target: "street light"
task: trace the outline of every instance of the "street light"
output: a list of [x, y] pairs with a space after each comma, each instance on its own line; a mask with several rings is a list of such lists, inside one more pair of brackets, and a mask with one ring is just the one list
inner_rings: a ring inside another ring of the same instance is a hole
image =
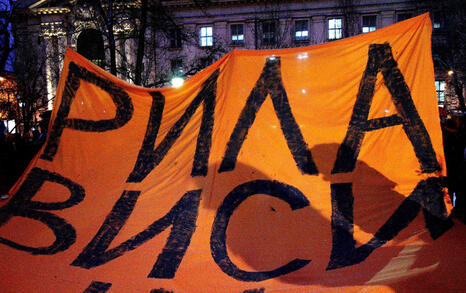
[[182, 86], [184, 82], [184, 79], [180, 77], [173, 77], [170, 82], [172, 86], [173, 87], [178, 88]]

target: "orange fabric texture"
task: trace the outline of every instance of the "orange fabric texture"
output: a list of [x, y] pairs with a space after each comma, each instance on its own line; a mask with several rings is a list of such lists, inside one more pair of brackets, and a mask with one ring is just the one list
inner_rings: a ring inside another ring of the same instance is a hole
[[188, 80], [181, 88], [149, 89], [130, 85], [109, 74], [69, 49], [66, 54], [46, 144], [11, 191], [13, 197], [0, 207], [1, 292], [295, 292], [326, 291], [349, 292], [446, 292], [464, 289], [464, 225], [448, 218], [451, 206], [441, 181], [446, 172], [435, 90], [430, 38], [432, 26], [426, 14], [364, 35], [310, 47], [261, 51], [235, 50]]

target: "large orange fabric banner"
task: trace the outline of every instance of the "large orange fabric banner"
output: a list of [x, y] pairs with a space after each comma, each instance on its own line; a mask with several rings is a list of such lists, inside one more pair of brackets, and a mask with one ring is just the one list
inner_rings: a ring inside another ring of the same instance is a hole
[[190, 79], [180, 88], [148, 89], [130, 85], [102, 70], [71, 50], [67, 51], [46, 144], [11, 191], [12, 197], [0, 207], [1, 292], [277, 292], [348, 291], [444, 292], [464, 290], [465, 237], [464, 225], [448, 218], [451, 207], [442, 184], [445, 166], [435, 90], [430, 40], [431, 24], [427, 14], [364, 35], [311, 47], [257, 51], [235, 50]]

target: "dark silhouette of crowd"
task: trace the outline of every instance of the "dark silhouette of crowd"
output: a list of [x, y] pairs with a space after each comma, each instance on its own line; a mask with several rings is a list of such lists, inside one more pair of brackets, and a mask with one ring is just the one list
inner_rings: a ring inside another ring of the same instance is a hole
[[[453, 211], [453, 216], [457, 217], [464, 222], [466, 218], [465, 204], [466, 198], [466, 116], [463, 115], [455, 116], [442, 111], [440, 116], [443, 136], [444, 148], [447, 167], [447, 177], [445, 181], [448, 188], [450, 196], [455, 207]], [[50, 117], [50, 110], [42, 115], [42, 119], [37, 126], [31, 132], [26, 135], [12, 134], [7, 132], [4, 122], [0, 121], [0, 195], [6, 195], [8, 191], [20, 177], [28, 165], [31, 160], [40, 149], [45, 142], [48, 124]]]
[[441, 122], [443, 138], [445, 156], [447, 167], [447, 177], [446, 184], [449, 190], [449, 193], [455, 207], [453, 211], [453, 214], [464, 222], [466, 218], [466, 155], [466, 115], [460, 115], [456, 116], [451, 114], [446, 114], [441, 116]]
[[5, 195], [19, 178], [35, 155], [40, 149], [45, 142], [47, 132], [48, 122], [50, 118], [50, 110], [41, 115], [42, 120], [26, 134], [22, 135], [18, 133], [9, 133], [3, 121], [0, 120], [0, 195]]

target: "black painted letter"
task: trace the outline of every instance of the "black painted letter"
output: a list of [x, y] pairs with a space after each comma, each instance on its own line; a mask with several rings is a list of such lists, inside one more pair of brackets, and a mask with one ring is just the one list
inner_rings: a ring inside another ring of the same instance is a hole
[[327, 270], [331, 270], [343, 267], [354, 265], [362, 262], [375, 250], [394, 238], [397, 234], [408, 226], [416, 217], [422, 208], [425, 217], [426, 227], [429, 231], [432, 238], [435, 239], [439, 237], [450, 228], [454, 225], [451, 220], [446, 218], [446, 210], [443, 202], [442, 187], [439, 178], [430, 178], [420, 182], [409, 196], [400, 205], [386, 223], [381, 226], [370, 241], [356, 248], [356, 242], [353, 235], [353, 196], [351, 183], [341, 183], [331, 184], [332, 219], [331, 223], [333, 240], [331, 255]]
[[311, 260], [296, 259], [285, 265], [274, 270], [259, 272], [248, 272], [240, 269], [232, 262], [227, 253], [226, 242], [226, 232], [229, 221], [235, 209], [244, 201], [249, 197], [258, 194], [266, 194], [280, 199], [288, 203], [292, 210], [300, 209], [309, 206], [309, 202], [305, 196], [299, 190], [292, 186], [277, 181], [259, 180], [255, 180], [240, 185], [235, 188], [227, 195], [222, 204], [218, 209], [213, 225], [210, 243], [212, 256], [217, 264], [225, 273], [234, 278], [242, 281], [257, 282], [281, 276], [300, 269], [308, 264]]
[[140, 191], [125, 191], [117, 202], [97, 233], [88, 245], [74, 261], [71, 265], [89, 269], [106, 263], [116, 258], [121, 256], [128, 251], [133, 250], [154, 237], [172, 225], [172, 229], [162, 252], [159, 256], [152, 270], [148, 276], [150, 278], [164, 278], [169, 279], [173, 278], [189, 245], [196, 226], [201, 190], [194, 190], [186, 193], [168, 213], [141, 232], [114, 248], [107, 250], [110, 245], [121, 229], [132, 212], [140, 194]]
[[92, 282], [89, 286], [83, 293], [103, 293], [107, 292], [112, 285], [111, 283], [107, 283], [96, 281], [92, 281]]
[[218, 172], [230, 171], [234, 169], [239, 152], [255, 119], [257, 113], [268, 95], [270, 94], [274, 107], [276, 113], [280, 122], [282, 131], [298, 168], [304, 174], [318, 175], [318, 171], [307, 145], [291, 111], [287, 95], [282, 82], [281, 71], [281, 62], [279, 57], [275, 57], [272, 61], [271, 57], [267, 60], [262, 73], [256, 83], [248, 98], [245, 106], [242, 111], [228, 143], [226, 152]]
[[[30, 172], [17, 192], [6, 206], [0, 208], [0, 225], [3, 225], [15, 216], [33, 219], [41, 222], [48, 226], [53, 232], [56, 238], [53, 244], [47, 247], [43, 247], [37, 248], [25, 246], [0, 237], [0, 243], [4, 244], [19, 250], [27, 251], [33, 254], [42, 254], [46, 255], [53, 254], [68, 249], [76, 240], [76, 233], [74, 228], [63, 219], [50, 212], [38, 211], [41, 210], [62, 210], [73, 206], [81, 202], [85, 196], [84, 190], [81, 186], [58, 174], [37, 168], [33, 168]], [[45, 181], [54, 182], [65, 186], [70, 192], [70, 196], [66, 201], [53, 203], [33, 201], [31, 200], [39, 190]]]
[[[414, 151], [420, 163], [422, 172], [425, 173], [432, 173], [440, 170], [431, 142], [429, 135], [420, 117], [414, 104], [408, 87], [393, 57], [390, 46], [387, 42], [386, 44], [371, 44], [369, 50], [368, 62], [360, 84], [359, 90], [346, 136], [338, 151], [337, 158], [332, 173], [339, 173], [352, 172], [358, 157], [364, 136], [366, 132], [397, 125], [402, 125], [405, 132], [414, 148]], [[388, 117], [367, 120], [371, 106], [378, 71], [381, 71], [384, 78], [384, 82], [390, 93], [398, 113]]]
[[[61, 136], [64, 128], [68, 128], [82, 131], [93, 132], [102, 132], [117, 129], [126, 124], [131, 118], [133, 114], [133, 106], [130, 98], [124, 90], [115, 84], [98, 76], [71, 62], [69, 65], [69, 70], [63, 93], [61, 102], [58, 109], [57, 115], [54, 121], [45, 147], [43, 153], [40, 158], [45, 160], [52, 161], [57, 151]], [[73, 100], [80, 85], [81, 79], [98, 86], [109, 94], [116, 106], [116, 113], [115, 118], [95, 121], [91, 120], [75, 119], [68, 119], [71, 105]]]
[[135, 165], [126, 182], [141, 182], [163, 159], [180, 135], [199, 106], [203, 101], [203, 111], [202, 122], [199, 131], [191, 176], [207, 176], [208, 160], [210, 151], [214, 118], [216, 91], [219, 72], [218, 68], [204, 83], [200, 91], [194, 100], [190, 104], [185, 112], [170, 130], [154, 151], [155, 142], [161, 121], [165, 101], [163, 95], [158, 92], [153, 93], [153, 102], [147, 129], [144, 140]]

